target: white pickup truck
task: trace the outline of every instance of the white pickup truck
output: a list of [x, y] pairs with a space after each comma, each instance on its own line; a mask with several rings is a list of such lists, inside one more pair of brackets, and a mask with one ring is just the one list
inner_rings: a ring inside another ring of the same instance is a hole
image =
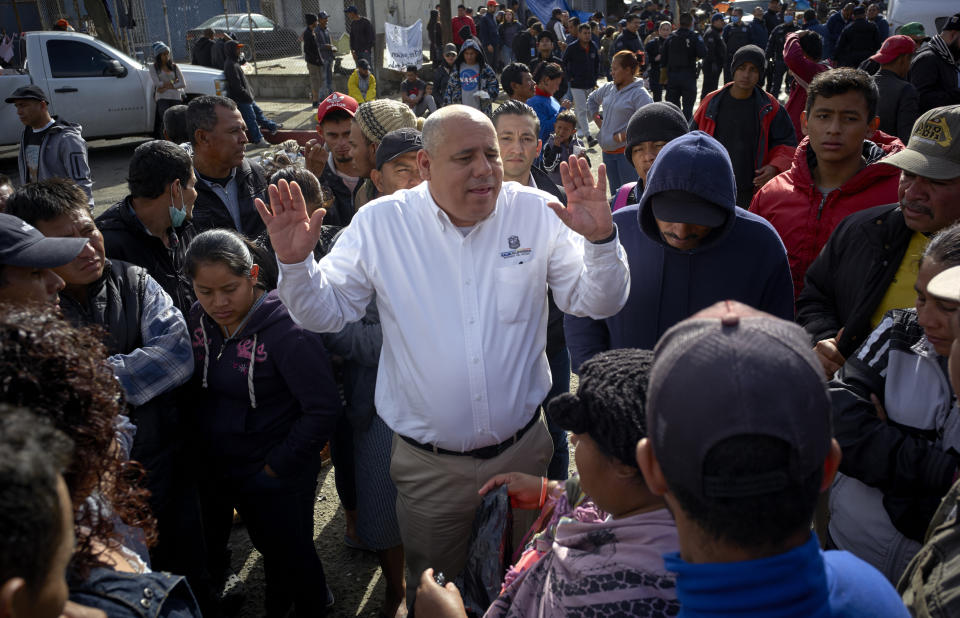
[[[147, 66], [97, 39], [83, 33], [54, 31], [29, 32], [25, 35], [26, 61], [22, 71], [5, 70], [0, 77], [0, 146], [19, 143], [23, 126], [17, 117], [13, 104], [2, 103], [18, 87], [33, 84], [41, 87], [49, 96], [51, 114], [82, 126], [82, 135], [86, 139], [150, 134], [154, 130], [155, 118], [154, 88]], [[178, 65], [185, 79], [187, 96], [191, 98], [202, 95], [226, 95], [226, 81], [222, 71], [186, 64]]]

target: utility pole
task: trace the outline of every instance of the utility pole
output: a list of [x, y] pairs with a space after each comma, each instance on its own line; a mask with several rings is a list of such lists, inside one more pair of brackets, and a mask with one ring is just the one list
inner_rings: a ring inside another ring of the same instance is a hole
[[451, 0], [440, 0], [441, 40], [442, 46], [452, 41], [452, 21]]

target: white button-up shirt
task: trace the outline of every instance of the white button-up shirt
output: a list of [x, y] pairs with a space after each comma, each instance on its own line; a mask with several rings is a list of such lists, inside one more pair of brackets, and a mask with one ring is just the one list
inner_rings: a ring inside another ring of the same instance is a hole
[[375, 396], [378, 414], [395, 433], [458, 452], [503, 442], [526, 424], [550, 388], [549, 366], [545, 353], [548, 285], [558, 306], [567, 313], [601, 319], [615, 314], [625, 304], [630, 286], [627, 258], [618, 240], [594, 245], [565, 226], [546, 204], [551, 195], [513, 182], [503, 183], [494, 212], [464, 236], [431, 198], [427, 181], [416, 187], [374, 200], [358, 212], [328, 255], [317, 263], [311, 256], [300, 264], [280, 264], [279, 294], [296, 323], [314, 332], [336, 332], [364, 315], [366, 306], [375, 293], [384, 335]]

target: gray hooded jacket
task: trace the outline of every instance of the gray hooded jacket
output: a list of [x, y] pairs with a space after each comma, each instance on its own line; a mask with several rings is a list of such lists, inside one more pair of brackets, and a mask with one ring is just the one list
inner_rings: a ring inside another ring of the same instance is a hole
[[[81, 125], [55, 119], [54, 123], [48, 130], [41, 143], [38, 163], [37, 180], [45, 180], [51, 178], [64, 178], [72, 180], [87, 194], [89, 205], [92, 211], [94, 205], [91, 175], [87, 154], [87, 145], [81, 134]], [[25, 128], [21, 138], [18, 160], [18, 165], [21, 185], [30, 182], [26, 159]]]

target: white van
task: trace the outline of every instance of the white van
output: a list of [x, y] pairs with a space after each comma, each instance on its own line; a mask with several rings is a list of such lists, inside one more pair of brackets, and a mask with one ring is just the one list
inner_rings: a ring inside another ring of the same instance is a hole
[[949, 17], [960, 11], [960, 3], [952, 0], [889, 0], [885, 16], [890, 26], [890, 34], [894, 34], [897, 28], [907, 23], [918, 22], [924, 26], [926, 35], [931, 37], [937, 35]]

